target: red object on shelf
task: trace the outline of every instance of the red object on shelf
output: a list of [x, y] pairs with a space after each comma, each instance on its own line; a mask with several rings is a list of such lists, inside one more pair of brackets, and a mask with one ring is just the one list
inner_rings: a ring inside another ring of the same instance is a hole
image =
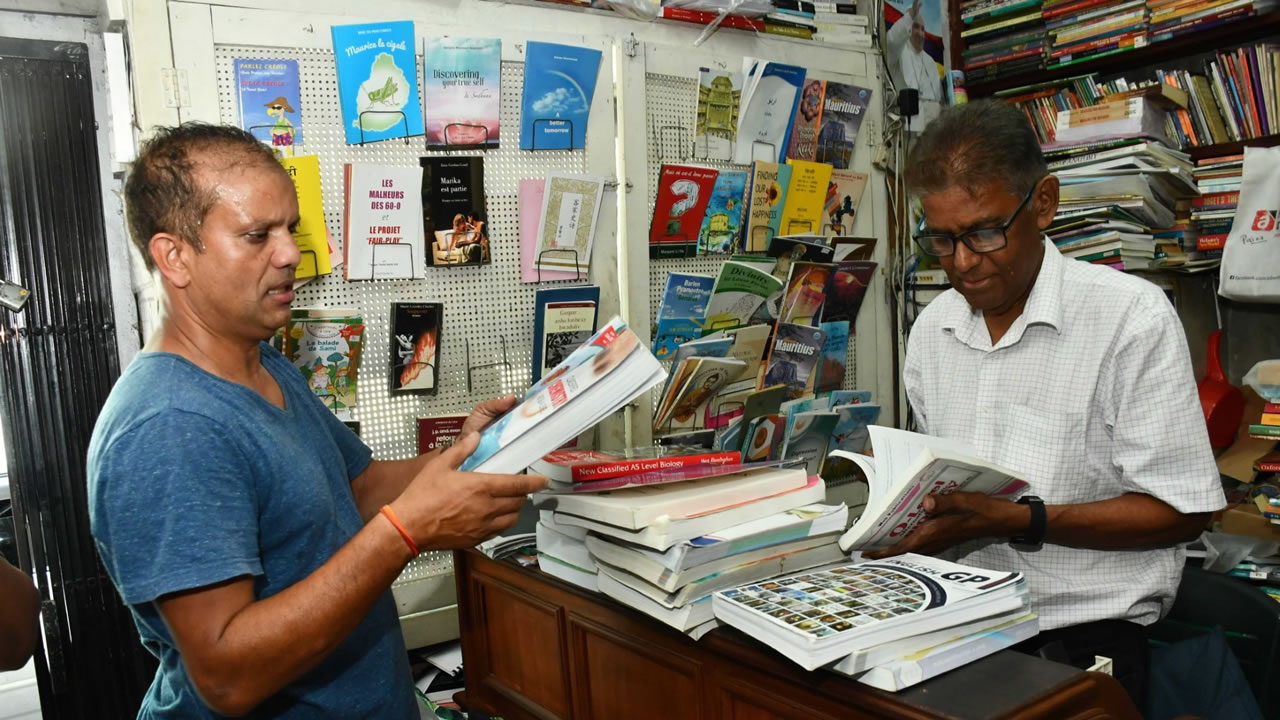
[[1242, 420], [1245, 402], [1243, 392], [1227, 381], [1221, 367], [1219, 347], [1222, 331], [1217, 329], [1210, 335], [1208, 343], [1208, 365], [1205, 377], [1198, 383], [1198, 393], [1208, 429], [1211, 446], [1215, 449], [1221, 449], [1229, 446], [1233, 442], [1236, 431]]

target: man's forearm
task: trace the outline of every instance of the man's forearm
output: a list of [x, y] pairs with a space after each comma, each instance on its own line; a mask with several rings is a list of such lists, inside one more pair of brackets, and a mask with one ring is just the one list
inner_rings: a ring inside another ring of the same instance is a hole
[[[1082, 504], [1060, 505], [1046, 505], [1047, 522], [1045, 542], [1081, 548], [1102, 550], [1135, 548], [1166, 547], [1194, 539], [1207, 523], [1209, 513], [1183, 514], [1161, 500], [1145, 494], [1131, 493], [1111, 499]], [[1012, 513], [1014, 534], [1026, 529], [1030, 522], [1030, 508], [1014, 504]]]
[[433, 450], [427, 453], [407, 460], [387, 461], [373, 460], [364, 472], [352, 482], [352, 491], [362, 518], [367, 523], [377, 514], [382, 506], [388, 504], [397, 498], [431, 458], [438, 456], [440, 450]]

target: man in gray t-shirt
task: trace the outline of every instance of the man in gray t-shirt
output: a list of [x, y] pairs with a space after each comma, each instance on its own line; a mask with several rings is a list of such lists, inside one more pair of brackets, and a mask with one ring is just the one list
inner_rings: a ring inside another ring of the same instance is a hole
[[229, 715], [409, 719], [418, 717], [390, 585], [419, 550], [469, 547], [512, 525], [526, 495], [545, 486], [543, 477], [460, 473], [456, 467], [474, 450], [482, 426], [515, 403], [513, 397], [482, 404], [467, 421], [455, 447], [404, 461], [371, 461], [369, 449], [324, 408], [289, 362], [263, 342], [289, 319], [299, 252], [291, 233], [299, 218], [294, 185], [267, 148], [237, 128], [191, 124], [159, 130], [143, 147], [125, 187], [131, 232], [150, 269], [157, 270], [167, 304], [164, 323], [116, 384], [95, 426], [88, 463], [91, 526], [106, 568], [133, 614], [144, 644], [161, 662], [138, 716], [145, 718], [184, 718]]

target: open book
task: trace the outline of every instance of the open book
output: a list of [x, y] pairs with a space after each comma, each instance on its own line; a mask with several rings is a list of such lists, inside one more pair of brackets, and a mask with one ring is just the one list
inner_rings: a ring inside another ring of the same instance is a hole
[[637, 339], [622, 320], [615, 317], [527, 391], [519, 403], [483, 431], [478, 448], [459, 468], [464, 471], [511, 473], [523, 471], [546, 453], [548, 448], [556, 448], [590, 428], [664, 379], [666, 374], [657, 360]]
[[840, 539], [840, 546], [844, 551], [880, 549], [896, 544], [925, 519], [923, 500], [930, 494], [945, 494], [957, 491], [974, 492], [1012, 500], [1029, 487], [1012, 472], [979, 458], [975, 449], [967, 443], [878, 426], [868, 426], [874, 457], [837, 450], [828, 455], [853, 462], [865, 473], [868, 484], [868, 501], [863, 513]]

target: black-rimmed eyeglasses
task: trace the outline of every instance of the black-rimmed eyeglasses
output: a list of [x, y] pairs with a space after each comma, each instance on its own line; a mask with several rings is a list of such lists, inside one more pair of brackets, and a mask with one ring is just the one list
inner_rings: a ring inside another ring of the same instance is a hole
[[982, 228], [955, 235], [948, 233], [933, 231], [923, 232], [915, 235], [914, 239], [925, 253], [939, 257], [954, 255], [957, 242], [963, 242], [971, 252], [981, 254], [999, 250], [1007, 246], [1007, 231], [1016, 220], [1020, 213], [1034, 194], [1039, 184], [1038, 181], [1022, 200], [1009, 218], [1003, 225], [991, 228]]

